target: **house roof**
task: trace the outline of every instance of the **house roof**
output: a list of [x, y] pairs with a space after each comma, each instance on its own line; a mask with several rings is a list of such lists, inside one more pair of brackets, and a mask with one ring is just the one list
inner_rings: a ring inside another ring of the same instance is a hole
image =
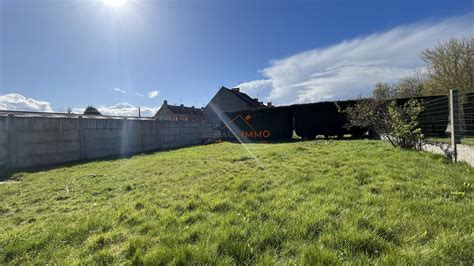
[[189, 107], [181, 105], [180, 106], [168, 105], [167, 106], [172, 113], [177, 114], [182, 114], [198, 116], [202, 116], [202, 110], [199, 108]]
[[221, 87], [227, 90], [241, 99], [255, 107], [262, 107], [266, 106], [262, 103], [258, 102], [258, 100], [256, 99], [251, 98], [251, 97], [244, 93], [239, 91], [240, 90], [229, 89], [225, 87]]

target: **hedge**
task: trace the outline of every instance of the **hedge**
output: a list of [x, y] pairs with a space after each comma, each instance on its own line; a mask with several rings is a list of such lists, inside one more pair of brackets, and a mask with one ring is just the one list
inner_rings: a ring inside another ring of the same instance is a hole
[[[287, 140], [292, 138], [293, 130], [292, 116], [290, 108], [286, 106], [277, 107], [249, 110], [245, 110], [237, 112], [226, 113], [226, 121], [227, 125], [223, 124], [223, 135], [228, 139], [235, 139], [234, 134], [236, 134], [242, 139], [247, 142], [259, 142], [274, 141]], [[232, 129], [233, 133], [229, 130], [229, 126]]]
[[294, 122], [296, 134], [301, 137], [307, 139], [312, 139], [318, 135], [343, 137], [343, 135], [350, 134], [356, 137], [362, 136], [367, 130], [357, 127], [348, 128], [346, 115], [340, 111], [357, 102], [355, 101], [340, 101], [336, 102], [322, 102], [310, 104], [293, 105], [291, 107], [294, 118]]
[[[353, 100], [351, 101], [323, 102], [276, 107], [227, 113], [226, 123], [223, 123], [223, 138], [236, 140], [235, 135], [246, 142], [275, 141], [287, 140], [293, 138], [293, 128], [297, 135], [305, 139], [312, 139], [319, 135], [340, 137], [349, 134], [355, 137], [362, 137], [368, 130], [360, 127], [348, 127], [348, 121], [346, 115], [340, 111], [358, 103]], [[446, 130], [449, 124], [449, 96], [430, 96], [413, 98], [422, 102], [424, 109], [420, 121], [420, 126], [426, 137], [447, 135]], [[463, 135], [474, 135], [474, 93], [467, 93], [460, 101], [464, 101], [463, 108]], [[396, 100], [398, 106], [406, 103], [410, 98]]]

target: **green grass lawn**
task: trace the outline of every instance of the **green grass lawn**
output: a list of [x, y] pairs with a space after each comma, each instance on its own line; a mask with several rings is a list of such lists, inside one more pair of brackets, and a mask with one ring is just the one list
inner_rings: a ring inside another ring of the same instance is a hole
[[157, 264], [161, 263], [230, 264], [254, 263], [263, 264], [340, 264], [350, 262], [356, 264], [474, 264], [474, 206], [473, 201], [474, 169], [464, 164], [450, 164], [441, 156], [420, 152], [398, 150], [381, 141], [329, 141], [319, 140], [281, 144], [253, 144], [249, 146], [256, 159], [239, 144], [224, 143], [182, 149], [116, 160], [92, 162], [40, 172], [15, 174], [12, 181], [0, 184], [0, 264]]

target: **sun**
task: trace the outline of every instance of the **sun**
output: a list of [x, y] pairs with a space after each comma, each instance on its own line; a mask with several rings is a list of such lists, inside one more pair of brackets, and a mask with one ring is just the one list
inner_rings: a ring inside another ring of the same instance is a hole
[[127, 0], [103, 0], [105, 4], [111, 7], [116, 8], [120, 8], [124, 6], [125, 6], [125, 4], [129, 1]]

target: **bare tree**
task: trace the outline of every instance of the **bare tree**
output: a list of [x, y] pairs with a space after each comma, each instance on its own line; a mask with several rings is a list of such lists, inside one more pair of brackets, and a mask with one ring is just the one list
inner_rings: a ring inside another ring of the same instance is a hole
[[373, 91], [371, 99], [361, 99], [354, 104], [343, 111], [347, 116], [348, 120], [348, 127], [356, 126], [363, 128], [367, 128], [372, 132], [376, 133], [396, 147], [420, 149], [421, 141], [423, 137], [419, 123], [419, 117], [423, 110], [422, 104], [418, 101], [414, 99], [404, 100], [397, 102], [397, 94], [393, 87], [386, 84], [377, 83]]
[[377, 100], [385, 100], [389, 99], [396, 98], [397, 93], [396, 89], [392, 86], [386, 83], [383, 83], [380, 82], [376, 83], [372, 92], [372, 94], [371, 98]]
[[445, 42], [440, 43], [433, 48], [427, 49], [423, 51], [421, 56], [427, 65], [429, 79], [427, 88], [425, 90], [425, 94], [447, 94], [450, 89], [457, 89], [463, 92], [472, 91], [474, 83], [474, 38], [468, 39], [451, 39]]
[[385, 83], [378, 82], [375, 86], [372, 94], [371, 98], [376, 99], [382, 100], [402, 98], [408, 98], [419, 97], [423, 95], [423, 91], [425, 78], [424, 78], [422, 73], [418, 72], [414, 72], [408, 76], [403, 78], [397, 83], [392, 85]]
[[419, 71], [415, 71], [408, 76], [403, 78], [395, 85], [397, 97], [400, 98], [410, 98], [423, 96], [423, 93], [425, 89], [426, 75]]

